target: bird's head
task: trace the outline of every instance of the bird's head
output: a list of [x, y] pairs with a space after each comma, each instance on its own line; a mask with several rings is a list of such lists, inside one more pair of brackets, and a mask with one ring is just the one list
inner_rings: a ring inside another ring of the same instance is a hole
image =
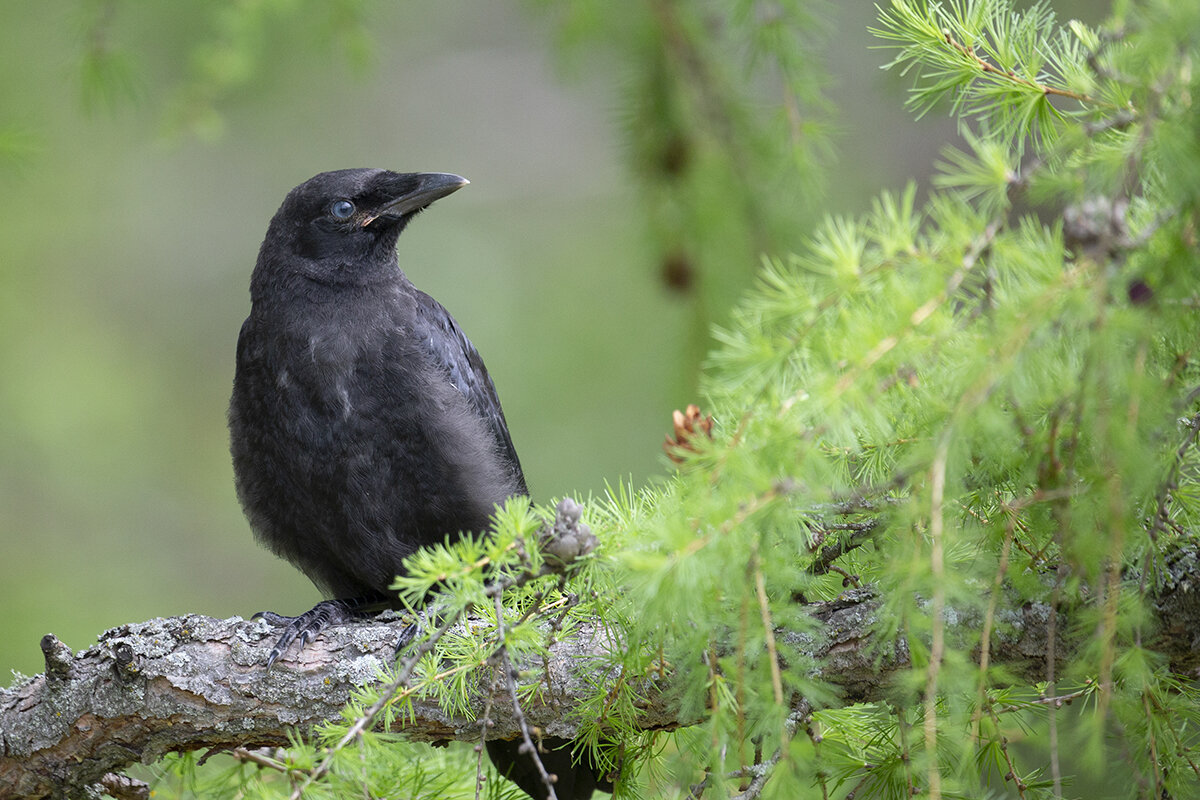
[[372, 282], [395, 270], [395, 248], [397, 237], [411, 219], [430, 204], [469, 183], [465, 178], [449, 173], [398, 173], [377, 169], [346, 169], [319, 174], [290, 191], [272, 220], [260, 252], [256, 278], [292, 273], [326, 284], [362, 284]]

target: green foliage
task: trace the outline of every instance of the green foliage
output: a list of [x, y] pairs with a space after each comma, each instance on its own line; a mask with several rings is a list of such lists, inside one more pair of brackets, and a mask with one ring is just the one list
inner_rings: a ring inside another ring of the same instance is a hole
[[[305, 789], [304, 797], [323, 800], [342, 797], [361, 797], [363, 785], [370, 786], [376, 797], [443, 798], [447, 800], [472, 800], [476, 798], [474, 776], [477, 758], [470, 746], [457, 744], [443, 748], [415, 747], [381, 734], [365, 734], [354, 750], [342, 751], [325, 779]], [[316, 762], [312, 750], [297, 742], [295, 746], [277, 752], [275, 756], [257, 755], [257, 762], [239, 760], [237, 756], [217, 756], [203, 769], [196, 769], [196, 759], [193, 755], [171, 756], [159, 765], [155, 795], [192, 799], [221, 797], [268, 798], [288, 797], [305, 770], [312, 769]], [[493, 777], [479, 796], [485, 800], [524, 800], [525, 795], [508, 784]]]
[[817, 0], [785, 0], [767, 5], [750, 1], [613, 3], [600, 0], [570, 0], [566, 2], [534, 2], [556, 18], [567, 55], [578, 58], [585, 45], [594, 46], [604, 66], [615, 73], [621, 89], [621, 124], [630, 178], [638, 184], [664, 287], [689, 300], [693, 311], [691, 361], [698, 362], [707, 346], [710, 322], [723, 318], [731, 300], [749, 286], [760, 254], [794, 248], [814, 210], [831, 150], [829, 131], [830, 108], [823, 96], [824, 73], [814, 54], [819, 50], [823, 4]]
[[[251, 0], [232, 4], [184, 2], [172, 4], [171, 12], [192, 18], [199, 34], [187, 55], [187, 71], [172, 76], [166, 87], [158, 87], [169, 94], [166, 124], [169, 130], [212, 140], [224, 134], [225, 118], [219, 107], [266, 73], [271, 52], [285, 43], [304, 42], [340, 50], [352, 66], [361, 67], [371, 60], [372, 48], [367, 29], [367, 5], [361, 0], [341, 0], [319, 3], [302, 0]], [[78, 73], [83, 106], [91, 111], [110, 111], [144, 99], [151, 91], [151, 67], [143, 63], [134, 44], [139, 32], [130, 29], [137, 17], [117, 0], [86, 0], [79, 10], [79, 25], [84, 39]]]
[[[881, 12], [879, 36], [898, 52], [891, 66], [917, 76], [911, 103], [919, 113], [946, 104], [962, 120], [971, 152], [948, 152], [933, 194], [919, 205], [915, 188], [881, 196], [861, 219], [828, 218], [794, 254], [771, 255], [729, 322], [717, 330], [703, 385], [715, 435], [697, 434], [673, 453], [682, 462], [671, 477], [652, 487], [617, 486], [587, 509], [602, 546], [565, 579], [539, 576], [538, 532], [544, 512], [514, 501], [498, 514], [496, 534], [421, 553], [397, 587], [413, 605], [438, 586], [440, 614], [477, 611], [471, 625], [436, 638], [388, 713], [403, 719], [406, 699], [422, 694], [459, 713], [496, 689], [496, 651], [529, 666], [581, 619], [597, 619], [615, 644], [602, 671], [612, 677], [572, 710], [586, 745], [622, 768], [621, 797], [741, 796], [781, 797], [1068, 796], [1197, 797], [1200, 793], [1200, 696], [1156, 651], [1152, 604], [1170, 554], [1197, 544], [1200, 409], [1196, 265], [1200, 147], [1196, 73], [1200, 15], [1193, 4], [1123, 2], [1104, 27], [1060, 26], [1047, 3], [1018, 12], [1009, 0], [962, 0], [941, 4], [896, 0]], [[661, 170], [646, 186], [651, 197], [665, 185], [681, 219], [729, 189], [758, 139], [705, 105], [730, 72], [697, 78], [698, 65], [737, 63], [700, 32], [701, 9], [662, 2], [620, 18], [599, 3], [566, 3], [566, 32], [599, 31], [646, 55], [635, 67], [646, 105], [635, 110], [638, 154]], [[903, 636], [913, 664], [871, 704], [846, 705], [805, 653], [822, 631], [803, 605], [867, 581], [883, 598], [876, 632], [882, 653]], [[1033, 604], [1061, 612], [1070, 653], [1046, 651], [1045, 661], [1070, 660], [1033, 683], [1010, 670], [998, 643], [1015, 610]], [[378, 734], [365, 734], [357, 748], [336, 749], [331, 793], [356, 784], [384, 796], [422, 777], [394, 779], [372, 759], [425, 764]], [[790, 74], [806, 70], [793, 41], [738, 4], [726, 30]], [[640, 731], [637, 711], [643, 694], [666, 686], [691, 726], [672, 733]], [[682, 135], [698, 166], [685, 178], [668, 173], [666, 154]], [[546, 678], [533, 666], [520, 675], [521, 697], [535, 697]], [[300, 743], [285, 756], [310, 772], [317, 756]], [[353, 709], [324, 735], [336, 742], [360, 713]], [[507, 585], [499, 620], [492, 599], [495, 585]]]

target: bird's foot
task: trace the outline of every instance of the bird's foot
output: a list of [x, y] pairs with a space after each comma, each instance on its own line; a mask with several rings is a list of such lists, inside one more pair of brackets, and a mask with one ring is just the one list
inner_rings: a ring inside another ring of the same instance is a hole
[[322, 601], [308, 611], [298, 616], [290, 617], [267, 611], [255, 613], [251, 619], [262, 619], [273, 625], [282, 625], [286, 627], [267, 657], [266, 666], [269, 671], [277, 659], [298, 639], [301, 650], [319, 633], [332, 625], [352, 622], [361, 616], [362, 604], [354, 600], [335, 600]]
[[393, 654], [393, 659], [398, 658], [403, 650], [421, 633], [425, 626], [426, 609], [422, 609], [412, 616], [406, 613], [404, 617], [404, 625], [400, 630]]

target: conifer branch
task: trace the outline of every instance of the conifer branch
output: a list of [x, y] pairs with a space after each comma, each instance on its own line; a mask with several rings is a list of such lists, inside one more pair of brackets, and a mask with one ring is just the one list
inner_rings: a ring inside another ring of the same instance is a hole
[[970, 61], [976, 68], [985, 73], [1027, 89], [1032, 89], [1046, 95], [1058, 96], [1076, 100], [1081, 103], [1111, 107], [1111, 104], [1104, 103], [1088, 95], [1075, 92], [1048, 84], [1023, 78], [1010, 69], [1003, 69], [994, 65], [978, 55], [974, 48], [957, 41], [949, 32], [944, 32], [944, 39], [946, 43]]
[[[127, 625], [104, 632], [98, 644], [76, 655], [49, 644], [48, 671], [0, 691], [0, 799], [48, 797], [68, 786], [81, 790], [137, 761], [152, 761], [167, 753], [216, 748], [249, 754], [260, 747], [289, 747], [293, 730], [308, 734], [324, 722], [337, 721], [356, 690], [374, 684], [391, 658], [401, 622], [385, 617], [330, 628], [298, 654], [283, 658], [270, 673], [261, 666], [273, 643], [273, 629], [264, 622], [190, 615]], [[872, 632], [880, 602], [875, 589], [850, 590], [834, 601], [805, 606], [824, 632], [820, 638], [777, 628], [775, 636], [820, 664], [820, 678], [840, 688], [844, 703], [887, 698], [892, 676], [909, 666], [908, 645], [903, 639], [883, 648]], [[556, 736], [573, 738], [581, 723], [562, 710], [582, 701], [613, 679], [603, 668], [611, 641], [596, 624], [581, 624], [550, 646], [547, 664], [559, 690], [554, 697], [535, 695], [521, 702], [528, 723]], [[1200, 654], [1191, 647], [1193, 631], [1200, 629], [1199, 589], [1188, 579], [1200, 554], [1188, 551], [1175, 557], [1167, 568], [1181, 573], [1155, 601], [1162, 633], [1146, 645], [1171, 656], [1173, 670], [1187, 674], [1200, 667]], [[994, 632], [993, 661], [1034, 682], [1044, 675], [1045, 638], [1050, 617], [1049, 607], [1035, 602], [1005, 612], [1005, 632]], [[450, 714], [426, 694], [412, 693], [410, 714], [389, 726], [416, 741], [478, 740], [486, 692], [472, 699], [469, 710]], [[667, 672], [661, 679], [650, 675], [641, 688], [638, 725], [647, 730], [668, 730], [700, 721], [679, 715]], [[511, 738], [521, 731], [516, 715], [493, 704], [486, 738]], [[385, 727], [378, 713], [360, 716], [356, 730]], [[956, 616], [954, 624], [976, 629], [981, 621], [968, 613]], [[1059, 657], [1069, 658], [1078, 642], [1060, 642]], [[1058, 620], [1058, 631], [1071, 630], [1068, 620]]]
[[519, 674], [510, 657], [504, 630], [503, 616], [504, 610], [499, 592], [493, 592], [495, 608], [498, 644], [497, 655], [510, 697], [513, 713], [516, 719], [522, 740], [519, 752], [529, 755], [547, 792], [547, 800], [557, 800], [553, 779], [546, 769], [536, 746], [532, 739], [528, 722], [522, 706], [516, 681]]

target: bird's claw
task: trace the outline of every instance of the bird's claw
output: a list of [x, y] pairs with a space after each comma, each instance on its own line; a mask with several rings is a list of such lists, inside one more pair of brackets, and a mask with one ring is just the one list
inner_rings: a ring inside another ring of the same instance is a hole
[[357, 615], [354, 608], [343, 600], [327, 600], [319, 603], [307, 612], [294, 617], [290, 617], [267, 611], [255, 613], [251, 619], [261, 619], [273, 625], [285, 625], [282, 633], [265, 660], [268, 672], [275, 663], [298, 638], [300, 651], [314, 638], [329, 626], [353, 621]]
[[413, 620], [408, 622], [400, 629], [398, 639], [393, 654], [393, 658], [397, 658], [403, 649], [407, 647], [418, 635], [422, 627], [423, 619], [423, 615], [417, 615]]

